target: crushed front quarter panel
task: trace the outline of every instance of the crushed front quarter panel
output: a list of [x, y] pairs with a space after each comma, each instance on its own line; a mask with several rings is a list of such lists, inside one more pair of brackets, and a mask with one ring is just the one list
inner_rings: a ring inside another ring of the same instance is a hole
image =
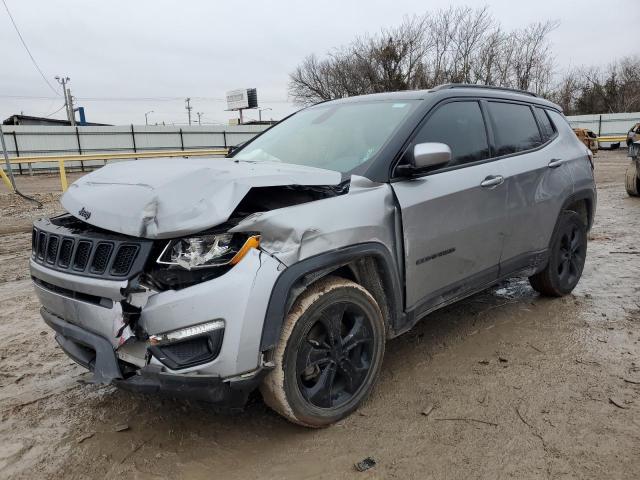
[[216, 320], [223, 320], [225, 324], [224, 337], [220, 354], [212, 362], [181, 370], [180, 374], [195, 371], [205, 374], [227, 377], [254, 370], [260, 366], [260, 342], [265, 313], [275, 281], [285, 267], [269, 255], [253, 248], [235, 267], [220, 277], [180, 290], [169, 290], [151, 295], [142, 309], [139, 324], [150, 335], [156, 335]]
[[251, 215], [239, 223], [231, 232], [261, 232], [261, 248], [268, 252], [288, 266], [306, 258], [343, 247], [368, 242], [377, 242], [385, 245], [394, 258], [396, 248], [394, 236], [394, 226], [396, 209], [390, 184], [373, 182], [361, 176], [352, 176], [349, 190], [347, 194], [289, 207]]

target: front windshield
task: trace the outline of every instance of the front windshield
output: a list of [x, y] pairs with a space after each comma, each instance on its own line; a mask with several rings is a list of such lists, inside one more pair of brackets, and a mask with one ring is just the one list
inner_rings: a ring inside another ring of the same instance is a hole
[[413, 109], [416, 101], [371, 101], [365, 102], [322, 104], [300, 111], [281, 123], [276, 125], [238, 152], [233, 158], [242, 161], [272, 161], [309, 166], [337, 171], [343, 173], [350, 172], [365, 164], [375, 156], [397, 128]]

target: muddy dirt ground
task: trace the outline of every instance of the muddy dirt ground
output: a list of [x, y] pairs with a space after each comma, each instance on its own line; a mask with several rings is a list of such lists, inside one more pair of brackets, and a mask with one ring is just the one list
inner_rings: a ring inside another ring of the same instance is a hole
[[[45, 205], [41, 211], [10, 194], [0, 195], [0, 478], [230, 478], [419, 478], [423, 479], [522, 478], [639, 478], [640, 457], [640, 200], [627, 197], [623, 185], [626, 160], [623, 152], [600, 152], [596, 158], [599, 203], [584, 275], [573, 295], [560, 299], [540, 298], [523, 279], [514, 279], [432, 315], [408, 333], [388, 344], [382, 375], [372, 397], [355, 415], [326, 430], [309, 430], [287, 423], [255, 399], [241, 415], [219, 415], [202, 405], [142, 396], [84, 383], [89, 376], [62, 353], [38, 315], [38, 305], [30, 285], [28, 270], [30, 218], [58, 210], [56, 192], [56, 177], [18, 178], [19, 184], [27, 192], [36, 192]], [[377, 467], [361, 474], [354, 471], [353, 464], [369, 455], [377, 461]], [[120, 423], [129, 427], [117, 432]]]

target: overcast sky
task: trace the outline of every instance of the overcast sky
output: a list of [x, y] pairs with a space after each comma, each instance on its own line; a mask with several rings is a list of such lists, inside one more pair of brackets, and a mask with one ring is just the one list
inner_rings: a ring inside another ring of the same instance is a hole
[[[481, 0], [452, 1], [436, 0], [324, 0], [315, 2], [295, 0], [214, 1], [210, 0], [94, 0], [5, 0], [33, 55], [47, 78], [58, 88], [53, 76], [59, 74], [71, 77], [70, 85], [77, 104], [85, 107], [88, 121], [121, 124], [144, 124], [144, 112], [151, 110], [150, 122], [187, 123], [183, 97], [192, 97], [193, 112], [202, 112], [203, 123], [226, 122], [234, 115], [225, 111], [224, 93], [233, 88], [256, 87], [261, 108], [273, 109], [263, 112], [263, 118], [279, 118], [295, 110], [287, 96], [288, 75], [305, 56], [311, 53], [322, 55], [334, 47], [348, 43], [356, 36], [400, 23], [404, 15], [422, 13], [451, 5], [490, 6], [491, 13], [508, 31], [535, 21], [558, 19], [561, 25], [551, 36], [558, 71], [586, 64], [605, 65], [615, 58], [640, 53], [640, 0]], [[35, 69], [10, 22], [4, 7], [0, 3], [0, 118], [22, 112], [29, 115], [47, 115], [60, 108], [64, 101], [52, 92]], [[63, 109], [52, 118], [65, 118]], [[257, 111], [249, 111], [247, 117], [257, 117]]]

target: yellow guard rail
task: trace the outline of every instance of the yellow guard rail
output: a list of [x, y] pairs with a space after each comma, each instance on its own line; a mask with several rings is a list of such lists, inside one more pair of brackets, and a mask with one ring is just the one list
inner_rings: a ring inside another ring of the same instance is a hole
[[[206, 156], [226, 156], [229, 150], [225, 148], [218, 148], [216, 149], [209, 149], [170, 151], [153, 151], [137, 152], [115, 153], [91, 154], [59, 156], [36, 156], [14, 157], [10, 159], [10, 163], [14, 164], [52, 163], [58, 163], [59, 174], [63, 193], [68, 187], [66, 175], [65, 162], [80, 161], [133, 159], [177, 157]], [[13, 191], [10, 181], [4, 171], [0, 167], [0, 177], [10, 190]]]

